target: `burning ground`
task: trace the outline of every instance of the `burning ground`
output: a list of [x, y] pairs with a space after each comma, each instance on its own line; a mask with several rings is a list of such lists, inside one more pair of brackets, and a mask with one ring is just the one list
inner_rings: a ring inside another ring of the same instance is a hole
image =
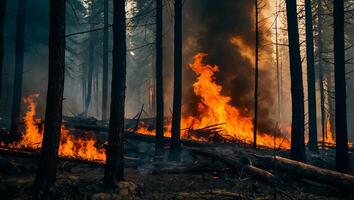
[[[189, 68], [198, 76], [193, 86], [195, 95], [199, 98], [198, 115], [184, 117], [182, 123], [185, 127], [182, 140], [195, 142], [191, 147], [184, 141], [185, 147], [182, 153], [181, 162], [169, 161], [167, 151], [163, 157], [155, 157], [154, 150], [154, 145], [147, 141], [139, 142], [133, 138], [125, 140], [125, 153], [126, 181], [120, 184], [120, 192], [105, 190], [101, 183], [105, 158], [104, 148], [106, 139], [104, 129], [93, 131], [78, 129], [68, 125], [68, 121], [64, 121], [59, 149], [60, 160], [56, 190], [53, 194], [53, 198], [68, 199], [202, 199], [273, 199], [275, 194], [279, 199], [339, 199], [352, 199], [352, 193], [342, 193], [336, 185], [323, 185], [306, 178], [300, 178], [293, 174], [274, 169], [274, 165], [259, 158], [266, 156], [271, 156], [275, 153], [284, 157], [288, 156], [287, 146], [290, 142], [279, 135], [276, 139], [276, 149], [272, 149], [274, 144], [274, 138], [272, 133], [259, 133], [259, 144], [268, 148], [255, 150], [249, 147], [252, 141], [253, 126], [251, 118], [240, 115], [239, 109], [231, 104], [231, 97], [222, 95], [222, 86], [217, 84], [214, 74], [218, 72], [219, 67], [206, 64], [203, 60], [206, 54], [197, 54]], [[0, 165], [1, 181], [0, 194], [4, 197], [10, 199], [18, 198], [23, 199], [29, 199], [34, 198], [31, 193], [31, 188], [38, 161], [38, 151], [40, 147], [43, 131], [43, 125], [40, 119], [36, 117], [36, 99], [39, 95], [32, 95], [24, 99], [28, 109], [23, 119], [24, 125], [21, 140], [6, 145], [19, 150], [13, 151], [1, 149]], [[330, 145], [325, 149], [321, 149], [319, 154], [307, 153], [308, 163], [325, 168], [334, 169], [334, 149]], [[276, 184], [272, 183], [267, 180], [248, 171], [246, 165], [258, 167], [276, 175]], [[149, 130], [148, 126], [154, 122], [142, 119], [135, 119], [131, 129], [150, 135], [154, 134], [154, 130]], [[228, 161], [203, 156], [198, 151], [212, 152]], [[223, 141], [215, 141], [215, 136], [211, 138], [210, 133], [219, 134]], [[87, 128], [99, 122], [86, 120]], [[168, 132], [170, 126], [167, 122], [166, 131]], [[198, 148], [192, 146], [197, 144]]]

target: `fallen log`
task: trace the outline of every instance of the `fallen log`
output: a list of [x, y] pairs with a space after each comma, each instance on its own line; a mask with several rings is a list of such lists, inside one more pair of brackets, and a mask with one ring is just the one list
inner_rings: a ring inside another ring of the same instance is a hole
[[[93, 125], [82, 124], [70, 123], [64, 123], [66, 127], [70, 128], [83, 130], [90, 131], [104, 132], [108, 132], [109, 130], [107, 126]], [[150, 143], [155, 143], [156, 139], [156, 137], [151, 135], [146, 135], [133, 132], [129, 131], [125, 131], [124, 138], [130, 140], [135, 140]], [[203, 147], [214, 146], [212, 143], [202, 142], [191, 140], [182, 139], [180, 142], [186, 146], [195, 147]], [[164, 138], [164, 143], [170, 143], [171, 138], [165, 137]]]
[[275, 162], [278, 169], [300, 176], [305, 178], [325, 184], [340, 188], [343, 188], [353, 190], [354, 188], [354, 176], [348, 174], [342, 173], [327, 169], [322, 168], [308, 164], [292, 160], [278, 156], [276, 158], [272, 157], [264, 157], [267, 162]]
[[244, 170], [250, 174], [271, 184], [275, 184], [275, 179], [273, 174], [269, 172], [262, 169], [256, 167], [251, 164], [247, 158], [245, 159], [241, 159], [244, 161], [240, 162], [226, 157], [225, 156], [206, 151], [205, 151], [198, 149], [189, 149], [192, 153], [211, 158], [215, 160], [219, 161], [229, 166], [236, 168], [240, 168]]

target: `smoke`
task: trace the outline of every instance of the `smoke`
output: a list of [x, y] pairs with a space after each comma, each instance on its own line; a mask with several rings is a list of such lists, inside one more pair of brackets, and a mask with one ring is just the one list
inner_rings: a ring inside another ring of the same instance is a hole
[[[253, 117], [254, 99], [254, 75], [255, 23], [255, 9], [253, 1], [245, 0], [232, 1], [226, 0], [194, 0], [185, 2], [183, 9], [184, 49], [184, 68], [183, 85], [184, 83], [183, 109], [191, 114], [196, 114], [196, 103], [198, 99], [193, 92], [192, 85], [195, 79], [194, 73], [188, 68], [188, 64], [192, 62], [193, 55], [199, 52], [203, 52], [208, 54], [205, 61], [207, 63], [218, 65], [221, 71], [216, 74], [216, 82], [223, 86], [223, 95], [232, 96], [232, 105], [239, 108], [244, 116]], [[274, 99], [274, 94], [272, 90], [273, 78], [271, 73], [272, 63], [264, 60], [271, 60], [264, 58], [272, 53], [270, 48], [265, 48], [265, 44], [270, 42], [271, 33], [261, 30], [260, 36], [261, 48], [259, 83], [259, 128], [263, 131], [271, 131], [273, 124], [273, 115], [274, 109], [273, 105]]]

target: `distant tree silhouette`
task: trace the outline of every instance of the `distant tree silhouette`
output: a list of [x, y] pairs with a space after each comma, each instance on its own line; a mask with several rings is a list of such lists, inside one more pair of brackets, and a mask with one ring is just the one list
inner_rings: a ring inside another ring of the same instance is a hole
[[164, 107], [163, 86], [163, 26], [163, 12], [162, 0], [156, 0], [156, 153], [159, 154], [163, 153], [164, 143]]
[[26, 0], [19, 0], [17, 6], [16, 39], [15, 71], [14, 80], [13, 93], [11, 123], [10, 132], [14, 135], [18, 133], [19, 121], [21, 110], [20, 112], [22, 97], [22, 84], [23, 76], [24, 54], [24, 44], [25, 40], [24, 37], [26, 22]]
[[1, 0], [0, 3], [0, 98], [1, 100], [2, 88], [2, 75], [3, 65], [4, 47], [4, 21], [6, 10], [6, 0]]
[[312, 151], [316, 151], [318, 150], [317, 146], [318, 142], [317, 137], [317, 122], [316, 99], [316, 91], [315, 68], [314, 53], [313, 30], [313, 25], [312, 8], [312, 4], [311, 0], [305, 0], [305, 6], [306, 28], [306, 38], [307, 72], [308, 94], [308, 101], [309, 123], [308, 121], [309, 127], [309, 149]]

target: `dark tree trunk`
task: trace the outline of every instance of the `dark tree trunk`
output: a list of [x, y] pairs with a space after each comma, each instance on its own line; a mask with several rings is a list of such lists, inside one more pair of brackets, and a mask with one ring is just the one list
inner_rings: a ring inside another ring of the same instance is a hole
[[173, 108], [172, 130], [171, 147], [171, 159], [178, 159], [181, 146], [180, 137], [181, 110], [182, 86], [182, 0], [175, 0], [175, 12], [174, 43], [174, 85]]
[[[85, 107], [84, 114], [87, 115], [89, 107], [91, 102], [92, 96], [93, 79], [94, 67], [94, 46], [95, 35], [98, 33], [92, 32], [90, 33], [89, 42], [89, 62], [87, 78], [87, 91], [85, 101]], [[92, 30], [95, 28], [94, 23], [94, 2], [92, 2], [91, 7], [90, 25], [90, 30]]]
[[164, 143], [164, 109], [163, 86], [163, 26], [163, 19], [162, 0], [156, 0], [156, 148], [155, 150], [157, 155], [161, 155], [163, 153]]
[[65, 12], [66, 8], [65, 0], [50, 0], [50, 17], [49, 40], [49, 66], [48, 83], [47, 100], [45, 118], [44, 133], [39, 166], [35, 182], [35, 186], [38, 190], [47, 191], [54, 185], [56, 175], [58, 151], [62, 119], [62, 108], [64, 84], [65, 62]]
[[281, 71], [279, 63], [279, 47], [278, 40], [279, 36], [278, 29], [279, 8], [279, 5], [278, 0], [276, 2], [276, 10], [275, 33], [276, 47], [275, 45], [276, 51], [276, 65], [277, 83], [277, 94], [278, 114], [278, 123], [280, 123], [281, 117], [281, 73], [280, 73]]
[[347, 125], [346, 102], [346, 83], [345, 60], [345, 52], [344, 29], [344, 5], [343, 0], [337, 0], [333, 1], [334, 9], [334, 47], [335, 69], [335, 103], [336, 137], [336, 167], [338, 171], [345, 172], [350, 172], [350, 165], [348, 151]]
[[108, 0], [104, 0], [104, 27], [107, 27], [104, 29], [103, 44], [103, 68], [102, 87], [102, 120], [106, 120], [107, 118], [107, 109], [108, 89], [108, 36], [109, 32], [108, 25], [108, 10], [109, 4]]
[[104, 176], [104, 182], [106, 186], [113, 187], [117, 186], [118, 182], [123, 180], [124, 176], [123, 147], [124, 119], [125, 99], [126, 77], [126, 28], [125, 5], [125, 0], [114, 0], [113, 3], [114, 14], [113, 23], [113, 34], [114, 38], [113, 47], [113, 61], [111, 93], [111, 105], [110, 114], [109, 131], [108, 140], [107, 157]]
[[308, 103], [309, 123], [308, 121], [309, 127], [309, 149], [312, 151], [318, 151], [317, 144], [318, 143], [317, 136], [317, 126], [316, 95], [316, 91], [315, 68], [314, 55], [313, 28], [312, 5], [311, 0], [305, 0], [305, 4], [306, 26], [306, 45], [307, 67], [307, 71], [308, 93]]
[[323, 45], [322, 38], [323, 36], [322, 31], [323, 19], [322, 15], [323, 13], [321, 0], [317, 0], [318, 12], [317, 10], [318, 20], [318, 39], [317, 37], [318, 45], [318, 56], [319, 62], [318, 60], [319, 76], [320, 94], [321, 106], [320, 104], [321, 110], [321, 117], [322, 137], [322, 145], [324, 148], [325, 136], [326, 125], [325, 122], [326, 117], [325, 114], [325, 102], [323, 81], [324, 81], [322, 66], [323, 67], [322, 55], [323, 49]]
[[23, 73], [24, 51], [24, 34], [25, 30], [26, 10], [26, 0], [19, 0], [17, 9], [16, 42], [16, 50], [15, 67], [14, 82], [13, 91], [12, 110], [11, 123], [10, 132], [14, 135], [18, 133], [18, 128], [21, 109], [22, 84]]
[[255, 20], [256, 18], [255, 25], [255, 29], [256, 27], [255, 34], [255, 77], [255, 81], [254, 100], [254, 145], [253, 143], [255, 149], [257, 146], [257, 139], [258, 113], [258, 81], [259, 71], [258, 67], [259, 53], [259, 35], [258, 16], [258, 0], [255, 0]]
[[0, 3], [0, 98], [1, 100], [2, 90], [2, 74], [3, 66], [4, 48], [4, 21], [6, 9], [6, 0], [1, 0]]
[[291, 147], [290, 158], [294, 160], [305, 161], [305, 154], [304, 131], [304, 103], [303, 86], [302, 71], [300, 51], [299, 38], [297, 18], [297, 7], [296, 0], [286, 0], [287, 21], [288, 27], [289, 53], [290, 63], [291, 85], [292, 109], [292, 114]]

